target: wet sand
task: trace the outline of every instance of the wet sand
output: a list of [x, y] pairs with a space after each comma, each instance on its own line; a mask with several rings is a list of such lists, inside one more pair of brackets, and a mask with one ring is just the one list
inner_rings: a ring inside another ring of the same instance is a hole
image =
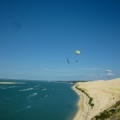
[[[92, 118], [113, 105], [118, 101], [120, 100], [120, 78], [116, 78], [118, 79], [106, 80], [107, 81], [102, 80], [86, 82], [77, 82], [73, 87], [73, 88], [77, 94], [78, 94], [80, 98], [78, 102], [78, 111], [75, 116], [73, 120], [91, 120]], [[91, 101], [89, 100], [92, 99]]]

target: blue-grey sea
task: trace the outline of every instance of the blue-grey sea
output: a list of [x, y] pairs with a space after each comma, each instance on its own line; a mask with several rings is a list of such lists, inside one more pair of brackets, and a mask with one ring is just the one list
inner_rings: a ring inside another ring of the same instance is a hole
[[0, 120], [72, 120], [72, 119], [77, 111], [77, 106], [76, 104], [78, 100], [78, 97], [76, 93], [71, 88], [73, 84], [70, 84], [70, 82], [54, 82], [40, 81], [30, 80], [32, 81], [25, 80], [27, 81], [9, 80], [2, 80], [0, 81], [9, 82], [15, 82], [10, 84], [3, 83], [5, 84], [0, 84]]

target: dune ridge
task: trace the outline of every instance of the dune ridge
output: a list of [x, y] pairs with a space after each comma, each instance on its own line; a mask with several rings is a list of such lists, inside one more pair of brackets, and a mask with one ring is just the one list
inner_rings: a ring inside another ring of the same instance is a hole
[[119, 101], [120, 101], [120, 78], [116, 78], [118, 79], [106, 80], [101, 80], [86, 82], [78, 82], [73, 86], [73, 90], [78, 94], [80, 98], [77, 105], [78, 105], [78, 111], [75, 116], [73, 120], [96, 120], [95, 117], [97, 115], [98, 115], [108, 109]]

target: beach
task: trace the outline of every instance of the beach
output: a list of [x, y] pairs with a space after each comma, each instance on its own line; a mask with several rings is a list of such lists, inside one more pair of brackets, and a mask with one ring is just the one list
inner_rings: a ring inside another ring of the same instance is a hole
[[113, 105], [117, 103], [116, 102], [120, 101], [120, 78], [115, 78], [117, 79], [107, 80], [101, 80], [86, 82], [77, 82], [73, 87], [74, 91], [78, 94], [80, 98], [77, 104], [78, 108], [78, 111], [75, 116], [73, 120], [91, 120], [96, 118], [93, 118], [97, 115], [98, 115], [108, 109]]

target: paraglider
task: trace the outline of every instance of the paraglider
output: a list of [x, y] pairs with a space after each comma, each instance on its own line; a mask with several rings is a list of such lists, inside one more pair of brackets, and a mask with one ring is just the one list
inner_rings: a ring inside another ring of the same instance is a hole
[[[79, 50], [75, 50], [75, 54], [78, 55], [80, 54], [80, 51]], [[78, 60], [75, 61], [78, 62]]]
[[112, 70], [106, 70], [106, 74], [107, 73], [106, 75], [108, 76], [109, 79], [111, 75], [112, 77]]
[[67, 61], [70, 65], [69, 59], [67, 57]]
[[[77, 57], [78, 57], [79, 54], [80, 56], [80, 51], [79, 50], [75, 50], [74, 52]], [[67, 59], [68, 64], [70, 64], [70, 62], [68, 58]], [[78, 60], [74, 61], [77, 62], [78, 62]], [[76, 57], [76, 59], [77, 59], [77, 58]]]
[[106, 72], [111, 73], [113, 71], [111, 70], [106, 70]]
[[79, 50], [75, 50], [75, 54], [78, 55], [80, 54], [80, 51]]

